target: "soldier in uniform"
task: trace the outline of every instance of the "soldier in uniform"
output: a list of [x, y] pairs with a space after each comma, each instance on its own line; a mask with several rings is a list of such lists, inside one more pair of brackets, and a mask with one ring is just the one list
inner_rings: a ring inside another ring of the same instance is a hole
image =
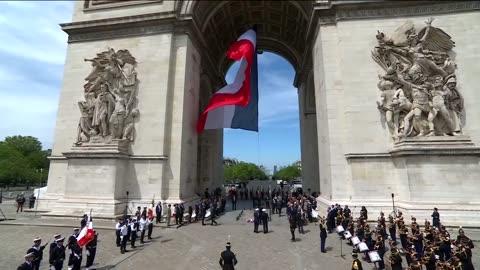
[[117, 247], [120, 247], [120, 243], [121, 241], [120, 237], [121, 223], [121, 219], [118, 219], [116, 224], [115, 227], [116, 239], [116, 243]]
[[51, 255], [51, 254], [53, 250], [57, 245], [56, 241], [61, 238], [61, 235], [60, 234], [56, 234], [55, 236], [54, 234], [54, 239], [52, 243], [50, 244], [49, 249], [49, 260]]
[[358, 254], [355, 252], [353, 252], [352, 255], [353, 260], [351, 270], [363, 270], [362, 264], [360, 260], [358, 258]]
[[139, 229], [139, 223], [137, 221], [136, 217], [133, 217], [132, 221], [130, 225], [131, 231], [131, 248], [136, 248], [135, 243], [135, 242], [137, 238], [137, 233]]
[[435, 206], [434, 211], [431, 216], [432, 218], [432, 224], [433, 226], [438, 228], [440, 225], [440, 215], [438, 211], [438, 207], [437, 209]]
[[49, 262], [52, 267], [56, 270], [60, 270], [63, 268], [63, 264], [66, 257], [65, 254], [65, 248], [63, 244], [65, 238], [64, 237], [56, 239], [55, 244], [53, 248], [50, 253]]
[[258, 228], [260, 221], [260, 209], [256, 208], [254, 211], [254, 221], [253, 219], [254, 225], [254, 232], [257, 233], [258, 233]]
[[86, 270], [90, 270], [92, 265], [93, 265], [96, 253], [97, 243], [98, 235], [99, 234], [94, 231], [94, 239], [90, 241], [90, 242], [86, 244], [86, 252], [87, 256], [86, 265]]
[[35, 255], [33, 252], [32, 253], [28, 253], [24, 256], [25, 262], [18, 266], [17, 270], [33, 270], [33, 262]]
[[32, 264], [33, 270], [38, 270], [40, 267], [41, 260], [43, 259], [43, 251], [48, 243], [43, 246], [39, 245], [41, 244], [41, 238], [37, 238], [33, 240], [34, 245], [29, 249], [27, 250], [27, 254], [33, 253], [34, 255], [34, 260], [33, 258]]
[[78, 243], [77, 242], [76, 237], [78, 236], [79, 232], [79, 228], [74, 228], [73, 233], [69, 238], [67, 244], [67, 248], [68, 248], [70, 253], [68, 261], [68, 264], [67, 264], [69, 268], [72, 268], [73, 266], [74, 255], [72, 251], [74, 244]]
[[219, 263], [223, 270], [234, 270], [234, 267], [238, 262], [236, 258], [236, 256], [231, 250], [231, 243], [229, 242], [227, 242], [226, 246], [226, 250], [221, 253]]
[[268, 224], [269, 216], [267, 212], [266, 213], [266, 209], [263, 209], [261, 214], [261, 218], [263, 226], [263, 230], [264, 234], [267, 233], [268, 233]]

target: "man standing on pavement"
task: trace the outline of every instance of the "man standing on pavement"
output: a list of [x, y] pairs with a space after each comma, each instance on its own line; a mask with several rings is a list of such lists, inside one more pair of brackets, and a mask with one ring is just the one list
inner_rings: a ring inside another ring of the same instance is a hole
[[321, 247], [321, 251], [322, 253], [326, 253], [325, 244], [327, 236], [327, 232], [325, 223], [325, 219], [323, 218], [321, 218], [321, 221], [319, 226], [320, 230]]
[[236, 258], [236, 256], [231, 250], [231, 243], [229, 242], [227, 242], [226, 246], [226, 250], [221, 253], [221, 257], [220, 258], [219, 263], [222, 268], [222, 270], [234, 270], [234, 267], [238, 262]]
[[171, 204], [168, 204], [167, 209], [167, 226], [170, 226], [172, 212], [171, 208]]
[[267, 212], [266, 213], [266, 209], [263, 209], [261, 214], [261, 218], [263, 226], [263, 230], [264, 234], [268, 233], [268, 226], [269, 216]]
[[161, 202], [159, 201], [155, 209], [156, 215], [156, 224], [161, 223], [162, 211], [162, 209]]
[[432, 225], [437, 228], [439, 228], [440, 224], [440, 215], [438, 211], [438, 207], [437, 209], [435, 206], [434, 211], [431, 216], [432, 218]]
[[17, 198], [16, 200], [17, 204], [17, 209], [16, 213], [18, 213], [20, 209], [20, 212], [24, 212], [23, 211], [23, 206], [26, 200], [23, 194], [20, 194]]

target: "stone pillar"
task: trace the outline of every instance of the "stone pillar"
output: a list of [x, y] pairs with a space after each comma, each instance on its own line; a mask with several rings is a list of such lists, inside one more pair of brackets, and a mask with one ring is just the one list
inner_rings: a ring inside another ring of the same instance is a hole
[[310, 188], [312, 192], [316, 191], [320, 191], [319, 172], [318, 147], [317, 124], [315, 102], [315, 97], [313, 81], [313, 72], [311, 72], [306, 81], [300, 86], [298, 90], [300, 122], [301, 153], [302, 167], [303, 188], [306, 192]]
[[343, 89], [339, 59], [337, 29], [335, 25], [321, 25], [318, 29], [318, 34], [314, 42], [313, 53], [313, 62], [316, 108], [318, 142], [319, 170], [321, 197], [328, 200], [333, 198], [348, 197], [344, 193], [347, 182], [346, 167], [347, 163], [343, 153], [344, 134], [343, 121], [344, 110], [343, 101]]
[[168, 99], [170, 104], [169, 127], [166, 136], [167, 139], [169, 162], [164, 168], [162, 184], [164, 193], [163, 198], [172, 203], [189, 201], [196, 199], [195, 190], [190, 186], [194, 185], [197, 178], [197, 150], [198, 137], [195, 129], [198, 116], [199, 93], [200, 83], [200, 55], [189, 37], [185, 34], [178, 34], [174, 36], [171, 50], [173, 55], [170, 64], [171, 73], [170, 78]]

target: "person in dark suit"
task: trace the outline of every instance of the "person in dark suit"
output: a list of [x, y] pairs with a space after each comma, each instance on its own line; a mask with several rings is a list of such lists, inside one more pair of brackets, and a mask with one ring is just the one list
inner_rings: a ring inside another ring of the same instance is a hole
[[221, 252], [220, 257], [219, 263], [223, 270], [234, 270], [234, 267], [238, 262], [236, 258], [236, 256], [231, 250], [231, 243], [229, 242], [227, 242], [225, 251]]
[[325, 244], [327, 236], [327, 232], [325, 223], [326, 223], [324, 218], [321, 218], [321, 221], [319, 225], [320, 231], [321, 248], [321, 252], [324, 253], [326, 253]]
[[80, 224], [80, 228], [83, 229], [83, 227], [87, 226], [88, 216], [87, 214], [84, 214], [81, 220]]
[[161, 203], [162, 202], [158, 202], [158, 203], [155, 209], [156, 215], [156, 224], [161, 223], [162, 208]]
[[440, 224], [440, 215], [438, 211], [438, 207], [437, 209], [435, 206], [434, 211], [431, 216], [432, 218], [432, 225], [435, 227], [439, 228]]
[[24, 256], [25, 262], [18, 266], [17, 270], [33, 270], [33, 260], [35, 256], [35, 254], [33, 253], [28, 253]]
[[[61, 235], [60, 234], [56, 234], [55, 236], [54, 234], [54, 239], [52, 243], [50, 244], [49, 249], [49, 259], [50, 261], [50, 257], [52, 252], [57, 245], [57, 240], [61, 238]], [[54, 266], [50, 263], [51, 265], [49, 266]]]

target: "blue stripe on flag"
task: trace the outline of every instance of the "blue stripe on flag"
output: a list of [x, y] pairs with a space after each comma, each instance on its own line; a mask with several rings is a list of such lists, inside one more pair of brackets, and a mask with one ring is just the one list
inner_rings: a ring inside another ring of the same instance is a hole
[[231, 127], [233, 129], [241, 129], [253, 131], [258, 131], [258, 103], [259, 99], [258, 92], [258, 72], [257, 57], [257, 53], [254, 53], [254, 57], [251, 69], [251, 85], [250, 89], [251, 91], [251, 95], [249, 103], [245, 107], [239, 106], [235, 106], [235, 111], [234, 116], [232, 120]]

